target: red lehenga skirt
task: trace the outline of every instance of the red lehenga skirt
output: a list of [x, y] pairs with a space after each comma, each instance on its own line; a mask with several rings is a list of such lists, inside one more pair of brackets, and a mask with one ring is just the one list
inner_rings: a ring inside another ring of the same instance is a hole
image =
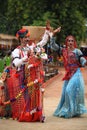
[[23, 75], [23, 70], [21, 70], [17, 72], [16, 69], [10, 68], [9, 71], [9, 73], [6, 80], [6, 84], [9, 96], [9, 99], [11, 103], [10, 102], [11, 107], [12, 117], [14, 119], [19, 119], [21, 111], [23, 110], [24, 102], [24, 97], [22, 94], [19, 99], [15, 100], [17, 99], [15, 97], [19, 94], [22, 89], [22, 85]]
[[[21, 113], [21, 117], [20, 115], [19, 121], [31, 122], [38, 121], [44, 122], [43, 104], [43, 93], [45, 93], [41, 91], [43, 85], [44, 75], [43, 68], [43, 64], [41, 60], [42, 59], [37, 58], [34, 56], [30, 56], [29, 59], [28, 63], [25, 68], [25, 77], [27, 85], [27, 89], [25, 95], [25, 104], [22, 112]], [[32, 67], [29, 67], [30, 66]], [[38, 83], [35, 83], [36, 82]]]
[[[34, 56], [30, 56], [29, 59], [28, 63], [22, 68], [21, 69], [20, 71], [16, 71], [15, 69], [11, 68], [9, 68], [9, 72], [6, 81], [7, 87], [9, 95], [11, 107], [12, 113], [12, 118], [15, 119], [15, 118], [19, 120], [17, 121], [24, 122], [30, 122], [39, 121], [44, 122], [43, 104], [43, 96], [44, 92], [42, 91], [44, 79], [43, 63], [42, 63], [41, 59], [37, 58]], [[20, 98], [17, 98], [18, 97]]]

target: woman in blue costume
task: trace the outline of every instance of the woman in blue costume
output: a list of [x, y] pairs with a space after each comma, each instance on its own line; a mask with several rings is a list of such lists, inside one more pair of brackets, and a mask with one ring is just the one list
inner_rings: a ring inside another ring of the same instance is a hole
[[62, 50], [63, 54], [65, 70], [66, 72], [64, 78], [63, 77], [64, 82], [62, 90], [62, 93], [60, 101], [54, 113], [54, 116], [68, 118], [77, 117], [81, 115], [82, 114], [87, 113], [87, 109], [85, 108], [84, 97], [84, 82], [82, 74], [80, 70], [81, 65], [82, 66], [84, 67], [87, 63], [86, 59], [83, 56], [82, 52], [78, 49], [76, 47], [76, 41], [74, 37], [70, 35], [70, 36], [67, 37], [65, 41], [66, 46], [67, 47]]

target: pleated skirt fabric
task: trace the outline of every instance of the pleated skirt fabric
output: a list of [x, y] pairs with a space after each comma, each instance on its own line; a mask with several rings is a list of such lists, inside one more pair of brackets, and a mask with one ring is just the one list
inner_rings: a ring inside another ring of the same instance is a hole
[[80, 68], [77, 69], [77, 70], [71, 78], [70, 80], [65, 80], [63, 85], [61, 98], [59, 103], [53, 115], [55, 116], [67, 118], [71, 118], [73, 117], [80, 116], [82, 114], [87, 113], [87, 110], [85, 106], [84, 97], [84, 82], [82, 74], [80, 70]]

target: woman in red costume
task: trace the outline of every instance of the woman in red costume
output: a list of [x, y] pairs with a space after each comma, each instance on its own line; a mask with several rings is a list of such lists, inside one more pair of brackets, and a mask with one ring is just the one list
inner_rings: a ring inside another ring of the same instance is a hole
[[[10, 99], [8, 100], [9, 101], [5, 100], [4, 105], [11, 103], [12, 117], [13, 119], [17, 119], [20, 121], [44, 121], [44, 117], [42, 114], [42, 94], [44, 89], [40, 88], [43, 86], [41, 86], [44, 78], [43, 65], [42, 59], [45, 60], [47, 60], [47, 55], [41, 55], [43, 54], [42, 47], [38, 49], [40, 50], [39, 52], [37, 51], [36, 53], [35, 46], [36, 48], [35, 44], [29, 45], [30, 39], [30, 32], [26, 29], [20, 29], [17, 33], [16, 35], [19, 41], [19, 46], [13, 50], [11, 56], [12, 60], [12, 64], [4, 70], [7, 75], [5, 82], [8, 93]], [[48, 38], [44, 41], [47, 42]], [[39, 53], [39, 57], [38, 55]], [[35, 51], [35, 54], [34, 52]]]
[[21, 91], [24, 89], [26, 84], [25, 83], [25, 73], [24, 71], [25, 65], [27, 62], [28, 58], [28, 54], [30, 50], [27, 47], [28, 41], [29, 43], [30, 32], [27, 31], [29, 30], [23, 29], [22, 29], [18, 31], [16, 35], [19, 41], [19, 46], [15, 49], [13, 50], [11, 55], [12, 61], [12, 65], [5, 70], [6, 71], [7, 71], [6, 85], [8, 90], [9, 95], [11, 103], [12, 117], [14, 119], [19, 119], [22, 109], [23, 111], [23, 107], [25, 103], [25, 102], [29, 98], [27, 94], [27, 99], [26, 98], [26, 89], [25, 91], [17, 101], [16, 98], [16, 97], [19, 93]]
[[[42, 108], [40, 108], [41, 106], [41, 91], [40, 87], [38, 82], [39, 82], [41, 75], [41, 71], [43, 68], [42, 63], [42, 62], [39, 58], [35, 56], [34, 51], [35, 45], [33, 44], [31, 45], [27, 44], [31, 41], [29, 39], [30, 35], [30, 32], [26, 29], [22, 29], [18, 31], [16, 35], [17, 36], [19, 40], [19, 44], [20, 44], [17, 48], [13, 50], [11, 55], [12, 59], [12, 66], [8, 68], [7, 69], [8, 73], [10, 76], [11, 77], [7, 77], [6, 81], [8, 90], [9, 92], [11, 105], [12, 111], [12, 115], [13, 119], [17, 118], [20, 121], [27, 121], [25, 122], [34, 121], [40, 121], [40, 119], [42, 115]], [[43, 78], [43, 74], [42, 72], [42, 76]], [[40, 68], [41, 66], [42, 68]], [[38, 84], [36, 84], [37, 82]]]
[[85, 113], [87, 113], [87, 109], [85, 108], [84, 97], [84, 83], [83, 79], [80, 69], [81, 65], [82, 66], [84, 67], [87, 63], [86, 59], [83, 56], [82, 52], [78, 49], [77, 48], [76, 41], [74, 37], [70, 35], [70, 36], [67, 37], [65, 41], [66, 48], [62, 49], [63, 53], [64, 64], [66, 73], [65, 74], [64, 79], [63, 77], [64, 82], [62, 90], [62, 93], [60, 101], [54, 113], [54, 116], [68, 118], [76, 117], [77, 115], [77, 117]]

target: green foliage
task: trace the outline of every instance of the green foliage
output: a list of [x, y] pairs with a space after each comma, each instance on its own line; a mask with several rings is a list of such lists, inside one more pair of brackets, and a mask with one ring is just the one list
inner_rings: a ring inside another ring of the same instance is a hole
[[47, 13], [44, 13], [41, 17], [36, 20], [34, 20], [32, 25], [35, 26], [45, 26], [46, 25], [46, 21], [49, 20], [51, 24], [51, 26], [55, 28], [59, 26], [58, 23], [59, 22], [56, 17], [55, 13], [53, 13], [49, 11], [45, 12]]
[[16, 31], [25, 25], [30, 26], [28, 25], [39, 26], [45, 26], [47, 20], [49, 19], [53, 28], [55, 28], [59, 26], [63, 27], [62, 28], [61, 32], [57, 35], [58, 42], [63, 43], [64, 43], [64, 40], [67, 35], [71, 34], [75, 36], [78, 42], [79, 41], [84, 40], [87, 36], [87, 29], [85, 25], [87, 16], [86, 9], [87, 11], [87, 1], [85, 0], [79, 0], [75, 1], [69, 0], [49, 0], [26, 0], [28, 1], [22, 0], [2, 0], [4, 1], [0, 1], [0, 32], [5, 33], [11, 34], [15, 35]]

